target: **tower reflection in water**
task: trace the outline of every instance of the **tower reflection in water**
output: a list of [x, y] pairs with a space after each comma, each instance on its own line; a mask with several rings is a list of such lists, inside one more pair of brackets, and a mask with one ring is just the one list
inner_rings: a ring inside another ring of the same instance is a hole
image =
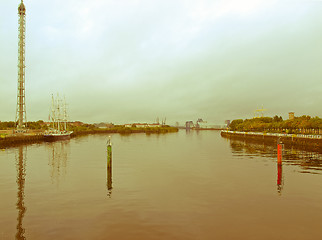
[[26, 210], [26, 208], [24, 204], [24, 199], [25, 195], [24, 191], [25, 185], [26, 167], [26, 163], [24, 157], [24, 151], [23, 146], [20, 146], [18, 150], [18, 157], [16, 157], [17, 176], [17, 180], [16, 181], [18, 186], [17, 199], [16, 207], [18, 211], [17, 224], [16, 240], [26, 239], [24, 235], [25, 231], [23, 227], [23, 220]]
[[[23, 220], [27, 209], [24, 204], [25, 194], [26, 165], [26, 156], [25, 152], [27, 148], [24, 146], [19, 146], [16, 158], [17, 178], [16, 180], [18, 189], [17, 194], [17, 199], [16, 208], [18, 211], [18, 213], [15, 239], [18, 240], [26, 239], [25, 235], [25, 229], [23, 226]], [[59, 176], [66, 173], [66, 168], [68, 156], [68, 142], [56, 142], [49, 145], [50, 151], [50, 160], [49, 162], [51, 167], [51, 177], [53, 181], [59, 180]], [[62, 171], [61, 169], [65, 169]]]

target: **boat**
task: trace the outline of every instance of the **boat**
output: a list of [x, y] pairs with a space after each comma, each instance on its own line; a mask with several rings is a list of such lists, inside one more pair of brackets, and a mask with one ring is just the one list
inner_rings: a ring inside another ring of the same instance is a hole
[[49, 130], [44, 132], [44, 140], [47, 141], [65, 140], [70, 139], [71, 135], [74, 131], [68, 131], [67, 126], [67, 114], [66, 103], [65, 98], [63, 103], [61, 99], [60, 99], [58, 93], [56, 100], [52, 94], [52, 103], [50, 115], [49, 117], [51, 121], [51, 126]]
[[49, 141], [64, 140], [70, 139], [70, 136], [72, 132], [68, 131], [64, 132], [66, 131], [50, 131], [44, 134], [45, 141]]

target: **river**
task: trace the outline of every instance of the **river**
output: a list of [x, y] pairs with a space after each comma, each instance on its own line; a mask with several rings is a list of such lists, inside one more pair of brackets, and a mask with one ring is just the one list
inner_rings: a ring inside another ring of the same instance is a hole
[[111, 135], [112, 147], [112, 173], [108, 173], [106, 166], [107, 161], [106, 144], [109, 135], [91, 135], [79, 137], [66, 141], [28, 145], [0, 150], [0, 239], [119, 239], [123, 240], [184, 239], [248, 239], [284, 239], [322, 239], [322, 154], [290, 149], [283, 149], [283, 166], [277, 166], [277, 151], [275, 147], [222, 138], [219, 131], [187, 131], [181, 130], [177, 133], [153, 135], [139, 134], [123, 135], [115, 134]]

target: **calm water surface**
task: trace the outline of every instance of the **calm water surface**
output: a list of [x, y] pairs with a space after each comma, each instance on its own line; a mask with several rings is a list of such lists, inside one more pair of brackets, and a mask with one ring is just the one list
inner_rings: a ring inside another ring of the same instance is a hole
[[0, 150], [0, 239], [158, 239], [293, 239], [322, 239], [322, 155], [315, 153], [288, 149], [284, 150], [283, 165], [278, 167], [276, 161], [277, 155], [275, 147], [230, 140], [221, 137], [218, 131], [179, 131], [178, 133], [158, 135], [133, 134], [128, 136], [112, 135], [113, 149], [112, 184], [106, 166], [106, 147], [107, 135], [92, 135], [61, 142], [39, 144]]

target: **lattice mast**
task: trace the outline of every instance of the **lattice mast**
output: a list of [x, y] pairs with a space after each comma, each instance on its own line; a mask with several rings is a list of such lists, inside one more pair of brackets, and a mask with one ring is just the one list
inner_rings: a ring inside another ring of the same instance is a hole
[[21, 0], [21, 2], [18, 8], [19, 22], [19, 32], [18, 55], [18, 83], [17, 102], [16, 117], [17, 129], [21, 129], [24, 127], [24, 123], [26, 123], [26, 115], [25, 92], [25, 41], [26, 23], [25, 18], [26, 20], [26, 9], [23, 0]]

